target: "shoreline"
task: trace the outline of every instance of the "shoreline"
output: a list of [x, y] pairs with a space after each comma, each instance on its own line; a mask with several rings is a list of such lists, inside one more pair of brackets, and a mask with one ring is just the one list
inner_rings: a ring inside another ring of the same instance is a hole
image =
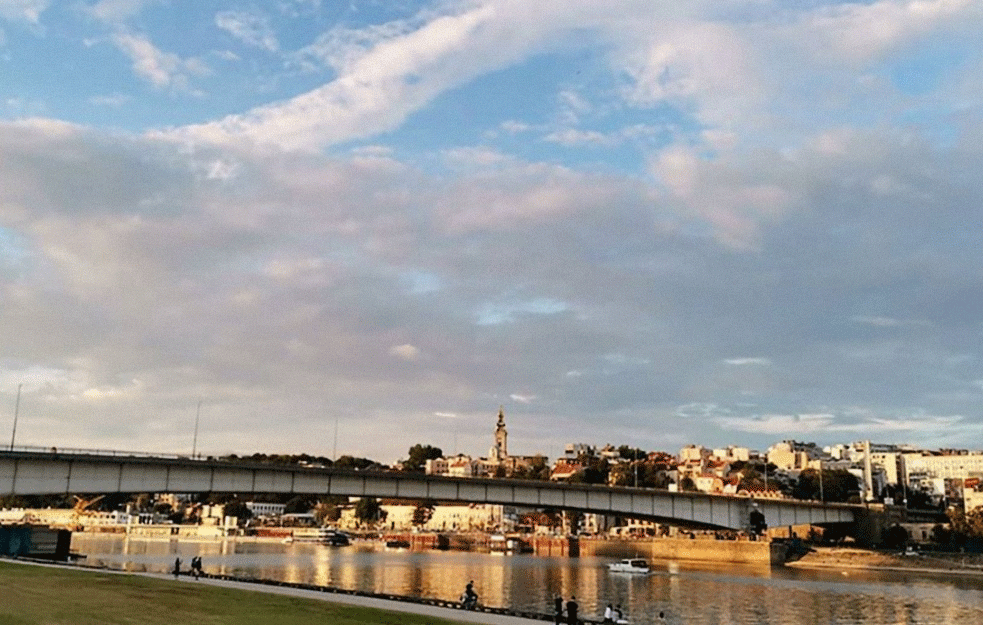
[[[770, 566], [782, 566], [799, 569], [907, 573], [931, 575], [949, 575], [954, 574], [967, 577], [983, 576], [983, 554], [923, 553], [912, 555], [902, 555], [898, 553], [846, 547], [812, 547], [810, 552], [798, 559]], [[168, 542], [175, 541], [205, 543], [210, 542], [276, 543], [282, 542], [281, 538], [269, 536], [166, 536], [142, 534], [124, 534], [125, 538], [154, 542]], [[727, 563], [720, 558], [666, 558], [649, 552], [650, 559], [662, 561]], [[621, 557], [625, 555], [607, 549], [585, 549], [587, 555]], [[606, 543], [610, 547], [624, 546], [628, 541], [616, 539], [601, 541], [588, 541], [595, 544]], [[89, 537], [104, 534], [120, 534], [112, 532], [79, 532], [78, 535]], [[376, 541], [354, 537], [353, 542], [371, 543]], [[647, 541], [631, 541], [636, 549]], [[693, 541], [681, 541], [682, 544], [694, 544]]]
[[921, 554], [909, 555], [853, 548], [818, 547], [798, 560], [787, 562], [783, 565], [792, 568], [827, 570], [877, 571], [941, 575], [983, 576], [983, 554]]

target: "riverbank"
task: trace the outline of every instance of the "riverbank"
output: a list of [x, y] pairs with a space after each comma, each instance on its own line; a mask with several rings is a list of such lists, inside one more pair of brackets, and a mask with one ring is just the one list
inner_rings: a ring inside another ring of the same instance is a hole
[[850, 548], [819, 547], [811, 551], [798, 560], [787, 562], [785, 566], [799, 568], [846, 570], [882, 570], [886, 571], [972, 575], [983, 576], [983, 555], [973, 554], [922, 553], [911, 555], [903, 555], [897, 552], [878, 551]]
[[461, 625], [474, 623], [490, 625], [527, 625], [534, 621], [508, 616], [414, 603], [406, 603], [356, 595], [333, 594], [287, 586], [262, 586], [229, 580], [205, 578], [196, 581], [186, 576], [176, 580], [164, 574], [136, 574], [7, 560], [0, 562], [0, 586], [4, 591], [2, 620], [20, 625], [41, 625], [51, 623], [72, 623], [76, 625], [130, 624], [138, 621], [142, 625], [172, 625], [177, 622], [205, 622], [216, 625], [243, 625], [275, 623], [285, 625], [309, 625], [314, 622], [324, 625], [389, 625]]

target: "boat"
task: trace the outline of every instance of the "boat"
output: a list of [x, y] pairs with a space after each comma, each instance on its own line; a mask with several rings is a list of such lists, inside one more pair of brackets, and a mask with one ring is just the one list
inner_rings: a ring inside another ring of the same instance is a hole
[[489, 549], [491, 553], [508, 554], [522, 553], [531, 551], [527, 543], [517, 536], [509, 536], [502, 534], [492, 534], [489, 540]]
[[401, 550], [410, 548], [411, 545], [409, 541], [402, 539], [391, 539], [384, 542], [387, 549]]
[[636, 558], [623, 559], [618, 562], [609, 563], [608, 567], [610, 572], [646, 574], [650, 572], [650, 568], [648, 564], [644, 559]]
[[291, 542], [302, 542], [315, 543], [336, 546], [345, 546], [350, 543], [348, 535], [343, 532], [327, 528], [303, 528], [294, 530], [291, 537]]

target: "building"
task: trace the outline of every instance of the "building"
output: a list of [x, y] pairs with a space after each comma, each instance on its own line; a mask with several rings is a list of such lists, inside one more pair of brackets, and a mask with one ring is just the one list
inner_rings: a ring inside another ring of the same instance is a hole
[[568, 459], [575, 460], [582, 457], [595, 457], [597, 453], [595, 446], [583, 443], [570, 443], [565, 446], [564, 457]]
[[808, 469], [821, 469], [822, 463], [820, 452], [813, 443], [801, 443], [794, 441], [784, 441], [769, 447], [767, 454], [767, 462], [773, 465], [779, 470], [790, 471], [800, 471]]
[[285, 504], [278, 503], [258, 502], [246, 502], [245, 504], [246, 508], [250, 511], [253, 517], [277, 517], [282, 516], [285, 510]]
[[751, 452], [749, 448], [732, 446], [728, 446], [725, 448], [720, 448], [712, 450], [712, 457], [721, 460], [731, 463], [738, 462], [748, 462], [751, 456]]
[[[449, 532], [496, 531], [511, 529], [516, 514], [506, 506], [489, 504], [470, 504], [438, 505], [433, 507], [431, 517], [422, 525], [414, 525], [413, 519], [419, 503], [394, 500], [380, 500], [380, 508], [384, 513], [384, 520], [379, 523], [379, 527], [389, 531], [407, 531], [418, 528], [424, 531]], [[353, 505], [343, 510], [338, 524], [340, 528], [353, 529], [359, 526]]]
[[504, 419], [504, 408], [500, 406], [496, 428], [494, 434], [494, 443], [489, 451], [488, 459], [492, 462], [504, 463], [508, 457], [507, 440], [507, 432]]
[[469, 456], [463, 454], [426, 461], [425, 472], [431, 475], [444, 475], [462, 477], [510, 476], [518, 470], [530, 467], [539, 459], [545, 460], [545, 456], [540, 455], [532, 456], [519, 456], [509, 455], [508, 448], [508, 434], [506, 426], [503, 407], [500, 406], [493, 436], [494, 438], [487, 457], [474, 459]]
[[947, 479], [963, 479], [975, 477], [983, 477], [983, 453], [947, 450], [933, 453], [926, 452], [901, 454], [901, 462], [902, 478], [906, 484], [911, 484], [912, 480], [917, 476], [930, 479], [936, 478]]

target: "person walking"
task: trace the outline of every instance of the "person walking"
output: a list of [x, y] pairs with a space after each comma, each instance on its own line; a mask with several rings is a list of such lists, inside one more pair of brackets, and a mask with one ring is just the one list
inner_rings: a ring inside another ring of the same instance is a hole
[[608, 603], [605, 609], [603, 619], [603, 623], [608, 624], [613, 623], [613, 618], [614, 612], [612, 604]]
[[563, 599], [558, 593], [554, 598], [554, 625], [560, 625], [562, 621], [563, 615]]
[[178, 556], [175, 560], [173, 569], [172, 573], [173, 573], [175, 579], [177, 579], [180, 573], [181, 560]]
[[578, 625], [578, 604], [574, 595], [570, 599], [566, 604], [567, 620], [567, 625]]

